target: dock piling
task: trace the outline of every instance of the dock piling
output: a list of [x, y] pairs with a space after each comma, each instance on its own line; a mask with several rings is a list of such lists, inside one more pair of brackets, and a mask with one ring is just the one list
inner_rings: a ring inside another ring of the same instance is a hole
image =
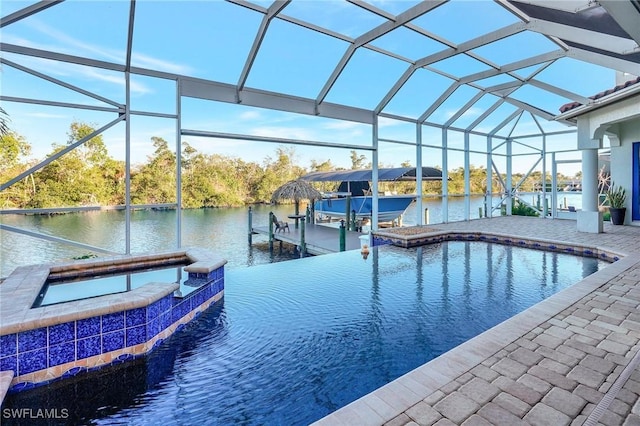
[[252, 243], [252, 236], [253, 232], [252, 221], [252, 208], [253, 207], [249, 206], [248, 213], [248, 244], [251, 245]]
[[300, 229], [300, 239], [301, 237], [300, 246], [300, 254], [301, 258], [306, 256], [306, 252], [305, 231], [305, 217], [301, 218]]
[[270, 251], [273, 250], [273, 242], [274, 238], [273, 233], [273, 220], [274, 216], [273, 212], [269, 212], [269, 232], [268, 230], [269, 247]]
[[339, 238], [339, 242], [340, 252], [342, 252], [346, 250], [346, 234], [345, 225], [345, 221], [344, 219], [340, 221], [340, 226], [339, 231], [340, 229]]

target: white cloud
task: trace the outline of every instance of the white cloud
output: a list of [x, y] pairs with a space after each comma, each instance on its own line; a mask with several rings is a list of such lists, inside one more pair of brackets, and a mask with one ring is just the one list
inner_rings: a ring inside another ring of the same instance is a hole
[[262, 115], [257, 111], [245, 111], [247, 112], [243, 112], [238, 116], [240, 120], [247, 121], [252, 121], [257, 120], [262, 118]]

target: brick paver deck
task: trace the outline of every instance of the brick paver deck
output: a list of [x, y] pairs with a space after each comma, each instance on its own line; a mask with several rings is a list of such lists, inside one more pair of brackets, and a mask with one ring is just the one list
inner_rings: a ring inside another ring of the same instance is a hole
[[428, 226], [440, 230], [469, 232], [478, 231], [507, 234], [522, 238], [543, 239], [610, 250], [625, 257], [580, 282], [504, 322], [381, 388], [318, 421], [316, 425], [510, 425], [640, 425], [640, 353], [640, 227], [605, 225], [604, 234], [577, 233], [575, 221], [517, 217], [502, 217]]

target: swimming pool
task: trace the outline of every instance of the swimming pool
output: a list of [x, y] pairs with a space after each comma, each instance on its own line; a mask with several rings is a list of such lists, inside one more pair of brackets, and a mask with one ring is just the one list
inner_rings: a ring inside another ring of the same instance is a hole
[[366, 262], [357, 250], [232, 271], [225, 277], [225, 299], [143, 359], [10, 396], [3, 407], [66, 408], [74, 423], [151, 423], [160, 417], [168, 424], [308, 424], [377, 388], [605, 266], [598, 259], [478, 242], [457, 241], [409, 249], [387, 246], [373, 249]]

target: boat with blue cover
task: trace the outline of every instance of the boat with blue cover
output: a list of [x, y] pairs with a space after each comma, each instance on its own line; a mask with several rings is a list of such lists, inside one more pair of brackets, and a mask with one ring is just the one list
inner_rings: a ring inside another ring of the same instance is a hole
[[[302, 177], [302, 180], [320, 182], [334, 181], [341, 182], [336, 192], [323, 193], [323, 198], [314, 202], [314, 209], [315, 213], [328, 218], [343, 219], [347, 217], [347, 208], [353, 214], [357, 220], [371, 219], [373, 208], [373, 201], [371, 184], [373, 171], [369, 169], [361, 169], [357, 170], [345, 170], [325, 172], [313, 172]], [[390, 222], [401, 216], [413, 201], [417, 198], [416, 194], [394, 194], [390, 195], [379, 195], [378, 200], [378, 222]], [[402, 167], [400, 168], [378, 168], [378, 181], [416, 181], [416, 167]], [[442, 171], [432, 167], [422, 167], [422, 180], [442, 180]]]

